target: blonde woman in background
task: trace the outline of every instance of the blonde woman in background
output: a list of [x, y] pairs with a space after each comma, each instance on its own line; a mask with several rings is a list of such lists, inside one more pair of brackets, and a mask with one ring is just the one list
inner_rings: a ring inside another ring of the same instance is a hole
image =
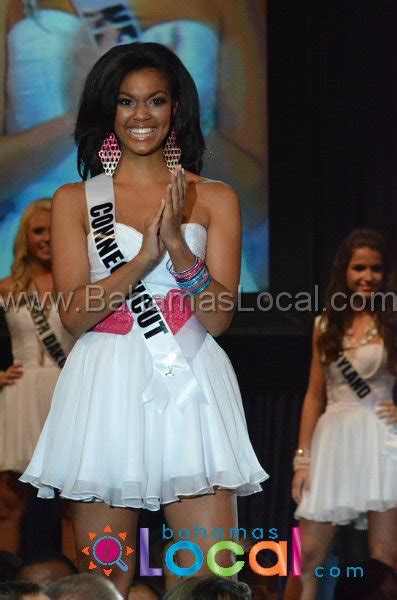
[[[50, 199], [40, 199], [30, 204], [23, 213], [14, 245], [14, 259], [11, 275], [0, 281], [0, 293], [12, 342], [13, 364], [0, 375], [0, 549], [18, 553], [20, 548], [21, 526], [30, 494], [30, 486], [19, 483], [18, 478], [29, 462], [49, 410], [53, 391], [65, 358], [75, 341], [62, 326], [57, 310], [52, 305], [53, 281], [51, 267], [50, 228]], [[43, 314], [30, 311], [30, 300], [34, 291], [39, 296], [43, 304]], [[35, 326], [33, 315], [38, 315]], [[60, 347], [56, 343], [49, 335], [53, 335]], [[43, 339], [38, 338], [41, 331]]]

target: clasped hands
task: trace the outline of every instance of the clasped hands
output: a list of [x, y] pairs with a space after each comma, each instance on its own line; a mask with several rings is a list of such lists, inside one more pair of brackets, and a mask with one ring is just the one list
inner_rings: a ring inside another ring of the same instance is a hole
[[187, 187], [183, 170], [180, 164], [172, 173], [172, 183], [167, 186], [166, 193], [166, 197], [162, 199], [159, 206], [148, 219], [145, 224], [142, 245], [140, 253], [148, 261], [149, 265], [154, 265], [161, 259], [166, 250], [170, 250], [183, 241], [181, 229], [186, 198], [186, 191]]

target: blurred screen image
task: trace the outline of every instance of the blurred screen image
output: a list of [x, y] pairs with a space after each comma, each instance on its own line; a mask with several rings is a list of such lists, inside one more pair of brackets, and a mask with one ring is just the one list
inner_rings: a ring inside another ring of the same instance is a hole
[[243, 248], [241, 286], [242, 292], [257, 292], [269, 285], [267, 151], [267, 94], [265, 38], [266, 34], [265, 0], [235, 0], [231, 2], [195, 0], [183, 4], [163, 0], [11, 0], [0, 8], [0, 21], [6, 23], [0, 42], [0, 63], [3, 111], [0, 162], [0, 278], [9, 275], [12, 258], [12, 246], [22, 211], [33, 200], [52, 196], [61, 185], [78, 180], [76, 150], [73, 144], [73, 125], [84, 80], [95, 61], [113, 45], [138, 41], [163, 43], [177, 54], [191, 73], [199, 93], [202, 124], [208, 148], [204, 158], [203, 176], [229, 183], [240, 195], [243, 218]]

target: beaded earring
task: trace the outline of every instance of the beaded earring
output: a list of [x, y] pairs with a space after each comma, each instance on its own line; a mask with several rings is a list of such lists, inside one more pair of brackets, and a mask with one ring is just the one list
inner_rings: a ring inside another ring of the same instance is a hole
[[113, 133], [109, 133], [103, 142], [102, 146], [98, 153], [100, 159], [104, 169], [106, 176], [112, 177], [121, 157], [121, 151], [116, 138]]
[[165, 161], [169, 170], [173, 172], [175, 168], [179, 163], [179, 160], [181, 156], [181, 149], [176, 143], [176, 133], [173, 127], [170, 132], [163, 150]]

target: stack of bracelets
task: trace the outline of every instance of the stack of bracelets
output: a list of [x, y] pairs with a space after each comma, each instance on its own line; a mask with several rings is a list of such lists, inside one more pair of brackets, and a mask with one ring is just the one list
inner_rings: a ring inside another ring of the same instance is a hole
[[187, 293], [191, 295], [197, 295], [206, 289], [211, 282], [211, 278], [204, 262], [197, 256], [195, 256], [195, 262], [191, 267], [183, 271], [178, 272], [174, 270], [170, 259], [167, 262], [167, 269], [175, 279], [179, 287]]
[[310, 450], [306, 450], [299, 448], [295, 451], [295, 455], [293, 461], [293, 470], [297, 472], [298, 469], [309, 468], [311, 463], [311, 457]]

